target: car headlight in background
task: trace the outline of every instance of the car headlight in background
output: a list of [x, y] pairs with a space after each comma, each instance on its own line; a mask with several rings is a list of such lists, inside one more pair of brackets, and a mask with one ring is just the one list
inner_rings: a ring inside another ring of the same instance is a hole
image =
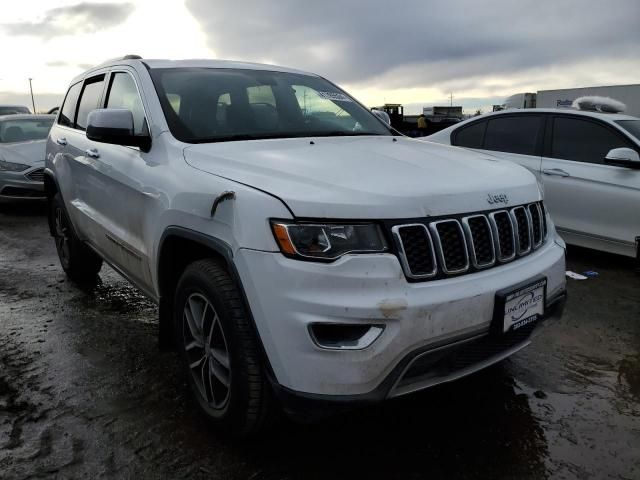
[[0, 171], [19, 172], [23, 171], [29, 168], [31, 168], [27, 165], [0, 160]]
[[277, 242], [282, 252], [287, 256], [300, 257], [311, 260], [327, 261], [336, 259], [348, 253], [380, 253], [387, 250], [387, 244], [378, 225], [374, 224], [303, 223], [272, 221], [271, 225]]

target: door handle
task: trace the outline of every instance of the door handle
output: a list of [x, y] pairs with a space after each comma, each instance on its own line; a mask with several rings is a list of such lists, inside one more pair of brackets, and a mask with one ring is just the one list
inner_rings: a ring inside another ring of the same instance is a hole
[[558, 168], [555, 168], [551, 169], [543, 169], [542, 172], [543, 174], [553, 176], [569, 177], [570, 175], [569, 173], [564, 170]]
[[66, 138], [57, 138], [56, 141], [57, 144], [62, 146], [66, 146], [67, 145], [67, 141]]
[[96, 159], [100, 157], [100, 155], [97, 149], [93, 148], [95, 149], [89, 149], [85, 150], [85, 154], [89, 157], [93, 158], [97, 158]]

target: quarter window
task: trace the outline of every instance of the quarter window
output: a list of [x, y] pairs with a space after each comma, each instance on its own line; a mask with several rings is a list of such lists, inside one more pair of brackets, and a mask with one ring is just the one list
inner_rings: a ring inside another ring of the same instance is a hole
[[482, 148], [487, 121], [481, 121], [459, 129], [455, 134], [453, 145], [469, 148]]
[[111, 83], [107, 99], [106, 108], [119, 109], [126, 109], [132, 112], [134, 124], [134, 132], [137, 136], [143, 134], [145, 127], [145, 117], [141, 99], [138, 93], [135, 82], [129, 74], [123, 72], [119, 72], [112, 75]]
[[70, 87], [64, 101], [58, 118], [58, 124], [65, 126], [73, 127], [76, 108], [78, 97], [83, 83], [78, 83]]
[[551, 150], [551, 156], [555, 158], [585, 162], [603, 164], [605, 155], [613, 148], [626, 147], [634, 148], [631, 144], [619, 134], [603, 125], [592, 121], [566, 117], [556, 117], [554, 121]]
[[542, 117], [537, 115], [526, 115], [516, 116], [511, 115], [489, 120], [486, 131], [484, 143], [484, 149], [518, 154], [531, 155], [535, 154], [541, 129]]
[[80, 99], [76, 122], [76, 127], [82, 130], [86, 129], [88, 114], [93, 110], [99, 108], [99, 104], [103, 89], [104, 81], [104, 75], [85, 81], [84, 87]]

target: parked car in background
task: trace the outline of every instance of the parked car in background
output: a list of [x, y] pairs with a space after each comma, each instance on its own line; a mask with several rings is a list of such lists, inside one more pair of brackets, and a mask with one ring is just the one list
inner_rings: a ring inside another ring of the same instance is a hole
[[534, 176], [521, 167], [474, 152], [440, 146], [395, 135], [391, 128], [341, 89], [317, 75], [271, 65], [201, 60], [185, 61], [149, 60], [128, 56], [98, 66], [73, 80], [48, 139], [45, 184], [50, 205], [49, 222], [63, 269], [75, 281], [95, 280], [104, 259], [159, 304], [161, 340], [177, 347], [196, 403], [211, 420], [241, 436], [265, 427], [277, 402], [289, 413], [381, 401], [454, 380], [496, 363], [527, 346], [540, 321], [560, 317], [565, 297], [565, 249], [544, 209], [541, 193]]
[[12, 105], [0, 104], [0, 116], [14, 114], [30, 114], [31, 112], [28, 107], [20, 105]]
[[43, 177], [46, 143], [46, 139], [55, 118], [53, 115], [31, 115], [16, 114], [12, 115], [0, 116], [0, 201], [8, 201], [45, 199]]
[[640, 224], [640, 119], [629, 115], [572, 109], [528, 109], [524, 110], [508, 110], [486, 114], [466, 121], [424, 139], [428, 141], [453, 145], [491, 153], [499, 158], [512, 161], [526, 167], [536, 175], [545, 192], [545, 202], [559, 232], [568, 243], [636, 258], [639, 256]]

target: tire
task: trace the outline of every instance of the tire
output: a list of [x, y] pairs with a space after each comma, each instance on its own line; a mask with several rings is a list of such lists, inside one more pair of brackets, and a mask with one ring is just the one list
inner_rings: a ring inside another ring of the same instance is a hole
[[256, 435], [270, 426], [275, 418], [272, 392], [266, 376], [256, 334], [246, 311], [239, 288], [226, 270], [214, 259], [204, 259], [193, 262], [186, 268], [177, 285], [174, 318], [176, 341], [192, 393], [200, 409], [215, 426], [236, 437], [246, 437]]
[[100, 270], [103, 262], [101, 258], [78, 238], [70, 221], [60, 195], [56, 194], [52, 199], [49, 211], [49, 219], [59, 258], [62, 267], [69, 278], [74, 281], [80, 283], [86, 283], [95, 281]]

